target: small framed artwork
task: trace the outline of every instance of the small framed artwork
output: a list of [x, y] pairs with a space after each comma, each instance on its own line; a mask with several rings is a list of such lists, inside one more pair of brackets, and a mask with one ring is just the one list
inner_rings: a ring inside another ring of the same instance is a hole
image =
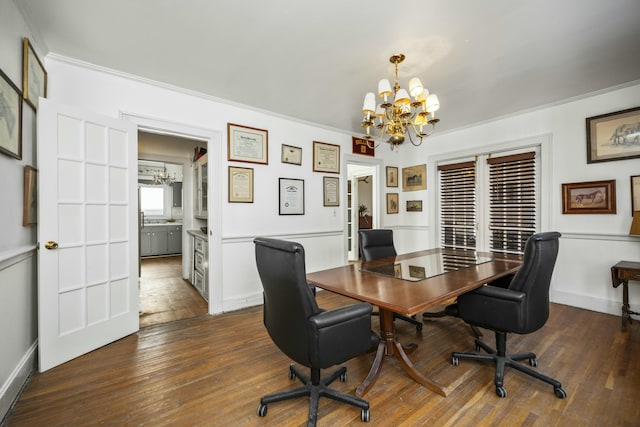
[[37, 223], [37, 170], [28, 165], [24, 167], [24, 185], [23, 208], [23, 226], [33, 225]]
[[281, 162], [286, 163], [298, 165], [302, 165], [302, 148], [288, 145], [282, 144], [281, 155]]
[[563, 214], [616, 214], [616, 191], [615, 180], [608, 180], [606, 181], [599, 181], [562, 184], [562, 194]]
[[323, 177], [323, 205], [326, 207], [335, 207], [339, 206], [339, 178], [335, 177]]
[[23, 41], [23, 98], [36, 112], [38, 108], [38, 100], [40, 96], [46, 99], [47, 89], [47, 73], [42, 63], [36, 54], [28, 38], [24, 36]]
[[283, 178], [279, 178], [279, 215], [304, 215], [304, 180], [300, 179]]
[[409, 191], [426, 190], [426, 164], [422, 164], [402, 169], [403, 181], [403, 191]]
[[408, 200], [406, 203], [406, 211], [409, 212], [422, 212], [422, 200]]
[[635, 176], [631, 176], [631, 197], [632, 217], [635, 211], [640, 211], [640, 175]]
[[374, 157], [375, 155], [375, 148], [370, 146], [370, 145], [366, 139], [356, 137], [352, 135], [352, 153]]
[[419, 266], [409, 265], [409, 276], [412, 278], [421, 279], [425, 279], [426, 277], [426, 271], [425, 267], [421, 266]]
[[266, 130], [249, 127], [231, 123], [228, 123], [227, 127], [228, 133], [228, 160], [234, 161], [263, 164], [268, 164], [268, 131]]
[[394, 266], [394, 277], [397, 278], [402, 278], [402, 264], [400, 263], [395, 263]]
[[1, 69], [0, 72], [0, 152], [17, 159], [22, 159], [22, 95], [20, 91], [17, 87]]
[[253, 189], [254, 185], [253, 170], [252, 168], [246, 168], [229, 166], [229, 188], [228, 201], [232, 203], [253, 203]]
[[398, 187], [398, 167], [388, 166], [386, 168], [386, 186], [389, 187]]
[[587, 118], [586, 123], [587, 147], [587, 163], [621, 160], [636, 158], [640, 158], [640, 107], [633, 108]]
[[313, 172], [340, 173], [340, 146], [321, 142], [313, 141]]
[[389, 214], [397, 214], [399, 211], [398, 193], [387, 193], [386, 196], [386, 213]]

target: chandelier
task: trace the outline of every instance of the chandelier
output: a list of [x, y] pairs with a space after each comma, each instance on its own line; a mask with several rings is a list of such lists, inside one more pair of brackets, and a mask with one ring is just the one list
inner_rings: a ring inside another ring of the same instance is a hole
[[[378, 86], [378, 95], [384, 99], [382, 103], [376, 106], [375, 94], [371, 91], [365, 95], [363, 107], [364, 117], [361, 126], [366, 129], [365, 139], [369, 148], [375, 148], [371, 139], [381, 139], [384, 135], [388, 135], [387, 141], [392, 151], [405, 141], [405, 136], [409, 136], [409, 141], [416, 146], [421, 144], [423, 138], [428, 136], [433, 132], [435, 125], [440, 120], [435, 117], [435, 113], [440, 107], [438, 97], [434, 94], [430, 94], [417, 77], [412, 78], [409, 82], [409, 92], [399, 86], [398, 79], [398, 65], [405, 60], [405, 54], [398, 54], [390, 57], [389, 61], [395, 66], [395, 83], [392, 89], [388, 79], [380, 80]], [[375, 135], [370, 132], [372, 128], [377, 131]], [[413, 98], [412, 102], [409, 93]]]
[[172, 185], [176, 180], [176, 176], [174, 172], [172, 176], [169, 174], [165, 164], [163, 169], [154, 172], [153, 177], [153, 184], [158, 185]]

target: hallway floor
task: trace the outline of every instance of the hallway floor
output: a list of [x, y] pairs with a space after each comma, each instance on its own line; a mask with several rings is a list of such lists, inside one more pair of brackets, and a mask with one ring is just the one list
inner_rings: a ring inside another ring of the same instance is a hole
[[140, 308], [140, 328], [190, 318], [201, 316], [207, 313], [207, 303], [190, 283], [182, 278], [182, 255], [168, 257], [148, 258], [142, 259], [141, 276], [139, 282]]

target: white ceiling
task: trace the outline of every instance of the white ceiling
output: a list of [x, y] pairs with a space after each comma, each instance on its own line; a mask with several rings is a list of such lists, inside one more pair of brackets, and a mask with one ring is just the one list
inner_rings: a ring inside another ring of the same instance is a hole
[[35, 34], [36, 45], [44, 51], [188, 89], [219, 98], [357, 134], [361, 133], [361, 108], [365, 92], [376, 91], [379, 78], [393, 78], [393, 68], [387, 59], [393, 54], [402, 52], [408, 57], [400, 68], [400, 84], [406, 86], [410, 77], [418, 76], [430, 91], [438, 94], [441, 105], [439, 130], [448, 130], [640, 80], [640, 0], [398, 0], [394, 1], [296, 0], [15, 0]]

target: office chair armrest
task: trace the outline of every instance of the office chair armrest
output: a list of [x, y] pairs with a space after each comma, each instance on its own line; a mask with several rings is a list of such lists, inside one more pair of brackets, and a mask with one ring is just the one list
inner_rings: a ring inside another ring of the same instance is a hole
[[309, 319], [316, 329], [320, 329], [336, 325], [361, 316], [370, 317], [372, 310], [371, 304], [362, 302], [330, 310], [324, 311], [314, 316]]
[[377, 335], [371, 331], [371, 305], [367, 303], [357, 303], [352, 305], [322, 312], [309, 319], [309, 352], [312, 365], [325, 369], [343, 362], [368, 351], [373, 345], [377, 344]]
[[491, 286], [484, 286], [475, 290], [459, 296], [457, 303], [459, 317], [470, 324], [494, 330], [510, 330], [515, 331], [519, 330], [524, 321], [524, 311], [526, 294], [522, 292]]
[[487, 286], [484, 286], [475, 290], [470, 292], [469, 294], [473, 294], [480, 295], [487, 297], [494, 298], [507, 301], [522, 302], [525, 298], [526, 294], [522, 292], [503, 288], [491, 285]]

